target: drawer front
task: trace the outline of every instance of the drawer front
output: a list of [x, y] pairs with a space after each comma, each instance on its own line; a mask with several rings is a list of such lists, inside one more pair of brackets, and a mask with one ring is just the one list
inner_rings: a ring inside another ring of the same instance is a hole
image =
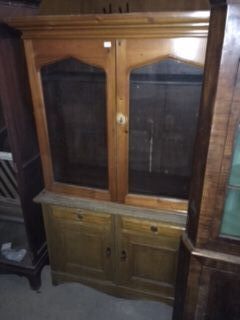
[[76, 208], [71, 208], [52, 206], [52, 213], [55, 218], [71, 221], [85, 224], [98, 225], [98, 226], [111, 227], [111, 215], [103, 213], [97, 213], [89, 211], [84, 209]]
[[184, 228], [180, 226], [167, 224], [161, 222], [148, 220], [131, 218], [132, 217], [122, 217], [121, 221], [121, 225], [122, 231], [133, 232], [138, 233], [142, 235], [148, 236], [152, 236], [156, 237], [159, 236], [163, 236], [179, 238], [184, 230]]

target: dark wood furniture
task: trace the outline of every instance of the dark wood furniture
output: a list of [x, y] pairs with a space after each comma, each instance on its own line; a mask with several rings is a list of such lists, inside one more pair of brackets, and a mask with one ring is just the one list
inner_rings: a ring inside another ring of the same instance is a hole
[[41, 269], [47, 261], [47, 250], [42, 215], [41, 207], [33, 202], [33, 199], [43, 186], [41, 166], [40, 159], [33, 118], [31, 98], [26, 70], [26, 65], [23, 47], [20, 38], [20, 34], [2, 23], [0, 25], [0, 59], [1, 63], [0, 84], [0, 157], [0, 248], [3, 243], [11, 242], [13, 250], [25, 249], [28, 251], [22, 261], [17, 262], [9, 259], [4, 256], [3, 252], [0, 253], [0, 273], [15, 273], [28, 278], [32, 288], [38, 289], [41, 283], [40, 276]]
[[99, 1], [91, 0], [67, 0], [69, 1], [61, 0], [42, 0], [40, 7], [40, 14], [42, 15], [81, 14], [104, 14], [121, 13], [144, 12], [157, 12], [168, 11], [205, 10], [209, 10], [209, 5], [208, 0], [194, 0], [190, 1], [186, 0], [178, 0], [172, 1], [160, 0], [127, 0], [123, 1], [119, 0], [97, 0]]
[[179, 263], [174, 319], [201, 319], [218, 320], [225, 319], [234, 320], [240, 318], [240, 309], [239, 300], [240, 244], [239, 205], [240, 201], [239, 192], [239, 137], [240, 93], [239, 86], [240, 80], [239, 67], [240, 45], [239, 39], [240, 33], [240, 1], [211, 1], [212, 6], [205, 68], [204, 87], [202, 99], [198, 134], [196, 142], [197, 150], [195, 155], [194, 170], [189, 203], [189, 217], [186, 232], [182, 238]]
[[117, 295], [152, 298], [173, 303], [179, 240], [185, 225], [192, 168], [192, 155], [196, 131], [204, 65], [209, 12], [194, 12], [146, 14], [79, 16], [48, 16], [28, 17], [7, 22], [22, 31], [28, 67], [46, 189], [37, 199], [43, 206], [52, 273], [54, 283], [76, 280]]

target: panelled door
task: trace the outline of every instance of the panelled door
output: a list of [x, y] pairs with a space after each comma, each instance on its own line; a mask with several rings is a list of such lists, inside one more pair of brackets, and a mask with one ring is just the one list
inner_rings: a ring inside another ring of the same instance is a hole
[[142, 219], [138, 219], [131, 217], [122, 217], [117, 219], [117, 240], [116, 251], [118, 263], [116, 266], [117, 275], [116, 280], [119, 285], [129, 287], [137, 291], [144, 292], [153, 297], [165, 300], [166, 301], [172, 303], [174, 298], [174, 292], [179, 242], [184, 227], [177, 225], [172, 225], [166, 224], [156, 221]]
[[114, 278], [114, 265], [115, 255], [114, 238], [112, 216], [104, 213], [98, 214], [88, 211], [76, 209], [52, 206], [46, 207], [44, 214], [45, 222], [47, 229], [47, 234], [49, 246], [49, 252], [51, 264], [53, 271], [62, 273], [71, 274], [82, 279], [92, 279], [104, 281], [112, 281]]

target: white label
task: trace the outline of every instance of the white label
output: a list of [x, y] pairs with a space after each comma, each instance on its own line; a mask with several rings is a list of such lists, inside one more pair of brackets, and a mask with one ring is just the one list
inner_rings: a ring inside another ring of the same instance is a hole
[[104, 48], [111, 48], [111, 42], [109, 41], [104, 41]]

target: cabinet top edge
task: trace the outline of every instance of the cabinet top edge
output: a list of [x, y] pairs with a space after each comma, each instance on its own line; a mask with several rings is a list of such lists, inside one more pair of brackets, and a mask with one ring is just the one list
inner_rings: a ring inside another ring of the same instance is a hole
[[79, 29], [87, 27], [109, 27], [113, 26], [118, 27], [128, 27], [133, 26], [137, 27], [142, 26], [169, 27], [175, 26], [197, 28], [202, 27], [208, 28], [210, 13], [209, 9], [204, 11], [186, 11], [142, 13], [111, 14], [98, 14], [90, 15], [86, 14], [78, 15], [70, 15], [28, 16], [5, 19], [5, 23], [24, 32], [25, 31], [37, 32], [43, 30], [56, 31], [60, 28], [65, 29]]
[[43, 190], [34, 200], [35, 202], [43, 204], [59, 206], [59, 207], [78, 208], [98, 212], [102, 212], [115, 215], [128, 216], [140, 218], [145, 219], [157, 220], [162, 222], [171, 223], [178, 225], [181, 227], [185, 228], [187, 216], [186, 214], [176, 212], [172, 211], [166, 211], [133, 206], [111, 202], [75, 197], [74, 196], [62, 195]]

